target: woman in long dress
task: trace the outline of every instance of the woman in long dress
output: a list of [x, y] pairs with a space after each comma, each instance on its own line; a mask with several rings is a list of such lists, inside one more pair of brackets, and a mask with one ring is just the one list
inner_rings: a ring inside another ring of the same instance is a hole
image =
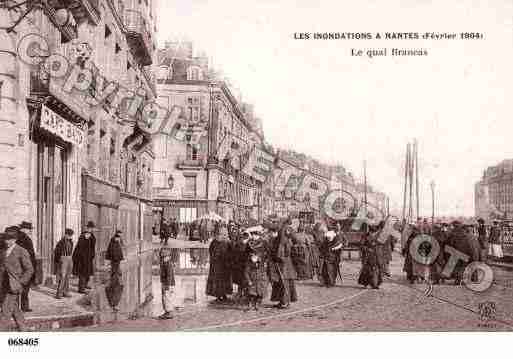
[[219, 232], [218, 234], [211, 243], [209, 247], [210, 263], [208, 279], [207, 278], [206, 294], [215, 297], [217, 302], [227, 301], [227, 295], [232, 294], [233, 288], [230, 263], [229, 259], [231, 245], [228, 236], [227, 228], [223, 226], [219, 228]]
[[361, 256], [362, 266], [357, 283], [366, 287], [370, 285], [373, 289], [378, 289], [382, 282], [382, 266], [378, 257], [377, 242], [378, 231], [374, 231], [365, 235], [361, 245]]
[[328, 231], [325, 236], [325, 240], [320, 247], [320, 261], [321, 265], [320, 274], [320, 278], [321, 284], [327, 287], [331, 287], [335, 286], [337, 277], [339, 273], [339, 269], [341, 254], [343, 243], [342, 238], [337, 236], [334, 231]]
[[499, 226], [498, 221], [494, 221], [494, 224], [490, 231], [489, 244], [489, 256], [495, 259], [499, 259], [503, 258], [502, 242], [503, 240], [503, 232]]
[[307, 244], [308, 239], [303, 229], [304, 228], [301, 224], [298, 229], [298, 233], [295, 233], [292, 237], [293, 244], [292, 249], [291, 257], [295, 268], [297, 273], [297, 279], [302, 280], [313, 279], [312, 272], [311, 259]]

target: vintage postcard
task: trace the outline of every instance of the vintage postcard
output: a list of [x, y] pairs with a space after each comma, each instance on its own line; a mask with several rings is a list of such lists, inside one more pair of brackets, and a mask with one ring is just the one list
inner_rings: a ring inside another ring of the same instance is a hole
[[513, 115], [513, 2], [466, 0], [317, 1], [309, 0], [208, 1], [200, 0], [0, 0], [0, 328], [8, 348], [40, 346], [44, 333], [151, 332], [509, 332], [513, 330]]

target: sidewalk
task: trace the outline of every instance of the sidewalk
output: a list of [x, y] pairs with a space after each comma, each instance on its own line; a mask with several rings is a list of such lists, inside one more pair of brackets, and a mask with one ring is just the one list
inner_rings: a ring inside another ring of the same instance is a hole
[[[73, 285], [70, 292], [71, 298], [55, 299], [55, 287], [38, 286], [37, 288], [32, 288], [29, 295], [30, 305], [33, 312], [25, 313], [26, 327], [33, 331], [45, 331], [78, 326], [86, 326], [94, 324], [95, 313], [91, 311], [89, 298], [86, 295], [78, 293], [75, 285]], [[11, 330], [15, 329], [14, 322], [7, 328], [0, 328], [0, 331]]]

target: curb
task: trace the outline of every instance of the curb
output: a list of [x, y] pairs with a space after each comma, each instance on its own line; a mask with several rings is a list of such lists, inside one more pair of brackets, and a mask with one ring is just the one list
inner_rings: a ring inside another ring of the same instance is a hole
[[[29, 317], [25, 319], [25, 325], [28, 330], [38, 332], [51, 331], [69, 328], [91, 326], [95, 324], [95, 314], [91, 312], [85, 312], [87, 313], [73, 314], [60, 316], [54, 315], [35, 317]], [[4, 331], [15, 331], [16, 329], [14, 322], [11, 322]]]

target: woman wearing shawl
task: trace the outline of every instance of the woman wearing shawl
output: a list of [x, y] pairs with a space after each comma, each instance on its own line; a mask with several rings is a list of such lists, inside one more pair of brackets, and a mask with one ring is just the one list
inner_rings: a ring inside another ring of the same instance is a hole
[[233, 288], [231, 276], [231, 269], [229, 264], [230, 244], [227, 228], [223, 226], [219, 228], [219, 233], [211, 243], [209, 247], [210, 265], [206, 288], [206, 294], [215, 297], [217, 302], [227, 301], [227, 295], [232, 294]]
[[[382, 273], [381, 268], [382, 266], [378, 257], [377, 248], [377, 238], [379, 234], [379, 230], [375, 228], [372, 233], [367, 233], [364, 237], [361, 248], [361, 254], [362, 266], [358, 280], [358, 284], [362, 285], [366, 287], [370, 285], [373, 289], [378, 289], [382, 282]], [[367, 232], [367, 224], [364, 224], [363, 229]]]
[[309, 275], [312, 280], [315, 276], [320, 277], [320, 256], [319, 249], [315, 243], [314, 237], [311, 233], [311, 228], [309, 233], [305, 233], [306, 239], [306, 243], [305, 243], [307, 251], [308, 257], [309, 257], [308, 261], [310, 264], [310, 271]]
[[297, 279], [300, 280], [312, 279], [312, 268], [310, 255], [307, 244], [308, 239], [306, 233], [304, 233], [304, 229], [303, 225], [299, 225], [298, 232], [292, 238], [293, 243], [291, 256], [295, 268], [297, 273]]
[[328, 231], [325, 235], [325, 239], [319, 248], [320, 256], [320, 278], [321, 284], [327, 287], [335, 287], [337, 275], [339, 274], [340, 256], [343, 245], [343, 240], [333, 231]]

